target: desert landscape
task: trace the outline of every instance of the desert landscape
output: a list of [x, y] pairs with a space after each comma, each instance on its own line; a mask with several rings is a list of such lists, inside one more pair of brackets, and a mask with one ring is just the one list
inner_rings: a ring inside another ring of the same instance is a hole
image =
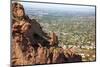
[[[11, 50], [12, 50], [11, 54], [11, 58], [12, 66], [23, 65], [31, 65], [50, 64], [55, 64], [66, 63], [85, 62], [89, 62], [96, 61], [96, 43], [95, 24], [95, 7], [89, 6], [81, 7], [69, 5], [68, 8], [65, 6], [67, 5], [52, 4], [39, 3], [21, 2], [14, 2], [16, 1], [12, 2], [12, 27], [11, 25], [12, 33], [12, 42], [11, 46], [12, 46]], [[69, 6], [73, 8], [79, 8], [74, 11], [69, 8]], [[58, 6], [59, 8], [55, 10], [54, 8], [57, 8]], [[67, 9], [63, 9], [66, 7]], [[55, 6], [53, 8], [52, 7], [52, 6]], [[79, 9], [80, 7], [80, 11]], [[50, 7], [47, 7], [48, 6]], [[85, 9], [87, 10], [84, 10]], [[91, 12], [88, 12], [89, 11]]]

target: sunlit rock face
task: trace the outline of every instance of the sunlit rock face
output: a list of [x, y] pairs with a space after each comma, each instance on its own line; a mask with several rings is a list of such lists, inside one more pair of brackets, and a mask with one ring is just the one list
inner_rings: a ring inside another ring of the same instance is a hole
[[22, 5], [18, 3], [13, 3], [12, 6], [12, 28], [11, 26], [12, 32], [12, 51], [11, 55], [12, 53], [11, 59], [12, 65], [22, 65], [39, 64], [50, 64], [57, 63], [74, 62], [78, 62], [82, 61], [81, 58], [81, 56], [74, 53], [73, 50], [69, 49], [67, 50], [62, 48], [58, 46], [58, 39], [55, 33], [53, 31], [50, 36], [42, 30], [41, 26], [35, 19], [31, 20], [25, 13], [23, 5]]

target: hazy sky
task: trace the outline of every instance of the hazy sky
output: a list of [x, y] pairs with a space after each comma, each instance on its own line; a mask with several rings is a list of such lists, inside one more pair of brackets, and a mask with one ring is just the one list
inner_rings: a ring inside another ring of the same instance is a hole
[[24, 2], [20, 2], [26, 7], [31, 7], [38, 8], [49, 9], [53, 9], [58, 10], [56, 9], [60, 10], [58, 9], [62, 10], [66, 10], [77, 11], [87, 11], [92, 12], [90, 11], [95, 12], [95, 7], [93, 6], [85, 6], [75, 5], [71, 5], [57, 4], [52, 4], [42, 3], [38, 3]]

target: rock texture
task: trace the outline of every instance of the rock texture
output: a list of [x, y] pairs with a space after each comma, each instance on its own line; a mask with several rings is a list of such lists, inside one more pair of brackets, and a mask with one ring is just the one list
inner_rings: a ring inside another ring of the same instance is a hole
[[46, 64], [61, 63], [78, 62], [82, 61], [82, 57], [81, 56], [76, 54], [72, 51], [70, 50], [72, 49], [64, 49], [58, 46], [58, 40], [56, 34], [54, 32], [49, 35], [43, 31], [39, 23], [34, 19], [30, 19], [25, 13], [23, 5], [22, 5], [18, 3], [13, 3], [12, 6], [12, 54], [11, 59], [12, 65], [22, 65], [39, 64]]

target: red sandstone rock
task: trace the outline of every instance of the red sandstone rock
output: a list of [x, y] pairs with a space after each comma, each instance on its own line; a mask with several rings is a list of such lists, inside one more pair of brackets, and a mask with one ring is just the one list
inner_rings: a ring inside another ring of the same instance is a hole
[[12, 15], [13, 13], [12, 22], [12, 58], [11, 56], [12, 64], [15, 65], [21, 65], [38, 64], [46, 64], [57, 63], [74, 62], [78, 62], [82, 60], [80, 55], [75, 54], [72, 50], [68, 49], [64, 50], [63, 48], [58, 47], [58, 39], [56, 34], [55, 33], [51, 33], [51, 35], [49, 36], [43, 31], [39, 23], [34, 19], [32, 20], [27, 16], [26, 15], [24, 11], [24, 7], [21, 4], [17, 3], [13, 3], [12, 6]]

